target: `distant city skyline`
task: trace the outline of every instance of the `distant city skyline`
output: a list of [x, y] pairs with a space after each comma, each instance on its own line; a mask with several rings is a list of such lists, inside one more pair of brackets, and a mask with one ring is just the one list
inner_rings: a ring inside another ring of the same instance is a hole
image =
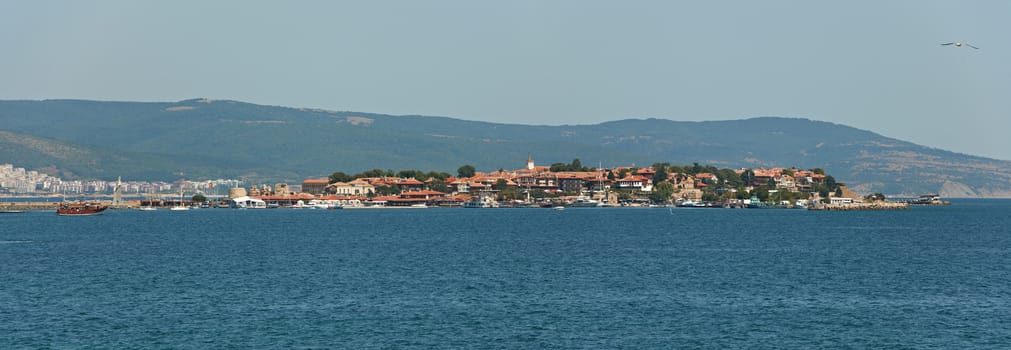
[[[175, 101], [192, 98], [231, 99], [260, 104], [405, 115], [425, 115], [516, 124], [591, 124], [627, 118], [656, 118], [691, 121], [739, 119], [762, 116], [799, 117], [842, 124], [931, 147], [1011, 161], [1011, 102], [1011, 47], [1011, 1], [856, 1], [837, 3], [790, 1], [716, 3], [567, 1], [472, 2], [462, 1], [387, 1], [219, 2], [51, 1], [0, 3], [0, 99], [85, 99], [131, 101]], [[970, 43], [980, 49], [940, 45], [952, 42]]]

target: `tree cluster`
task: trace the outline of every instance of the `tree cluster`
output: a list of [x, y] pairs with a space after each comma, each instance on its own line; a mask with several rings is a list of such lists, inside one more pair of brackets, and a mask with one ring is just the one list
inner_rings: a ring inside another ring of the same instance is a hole
[[451, 176], [449, 173], [433, 171], [425, 172], [418, 170], [402, 170], [396, 173], [392, 170], [373, 169], [353, 175], [349, 175], [340, 171], [332, 173], [328, 178], [329, 183], [346, 182], [361, 178], [390, 177], [409, 178], [414, 178], [420, 181], [426, 181], [429, 179], [434, 179], [444, 181]]
[[550, 166], [550, 171], [555, 172], [586, 172], [595, 170], [592, 168], [583, 166], [578, 158], [572, 160], [572, 162], [568, 164], [562, 163], [555, 163]]

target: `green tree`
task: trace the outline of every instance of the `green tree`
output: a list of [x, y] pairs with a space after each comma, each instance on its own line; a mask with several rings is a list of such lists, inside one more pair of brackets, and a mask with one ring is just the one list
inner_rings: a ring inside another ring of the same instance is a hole
[[207, 201], [206, 195], [205, 197], [204, 195], [199, 193], [192, 196], [191, 201], [197, 203], [203, 203]]
[[394, 185], [385, 185], [383, 186], [379, 186], [375, 187], [375, 190], [378, 195], [388, 196], [393, 195], [398, 195], [402, 192], [399, 187]]
[[328, 178], [328, 183], [347, 182], [351, 181], [354, 179], [352, 177], [342, 172], [333, 172]]
[[501, 190], [498, 197], [502, 200], [515, 200], [521, 198], [522, 196], [518, 188], [512, 187], [506, 187]]
[[826, 175], [824, 182], [829, 191], [834, 191], [838, 190], [839, 185], [834, 178], [830, 175], [828, 175], [827, 177]]
[[829, 197], [830, 191], [826, 185], [822, 184], [815, 187], [815, 190], [819, 195], [821, 198], [826, 199]]
[[699, 164], [700, 163], [694, 162], [691, 168], [687, 169], [689, 174], [694, 175], [704, 172], [704, 171], [703, 167]]
[[447, 179], [452, 176], [448, 173], [442, 172], [438, 172], [433, 170], [426, 174], [427, 178], [432, 178], [436, 179], [443, 180], [443, 181]]
[[741, 176], [737, 174], [734, 170], [730, 169], [720, 169], [715, 172], [716, 176], [724, 183], [732, 187], [738, 187], [744, 184]]
[[667, 163], [656, 163], [652, 165], [655, 172], [652, 181], [656, 184], [667, 181], [669, 176], [668, 172], [669, 164]]
[[612, 181], [616, 179], [616, 177], [614, 173], [610, 170], [608, 170], [607, 175], [607, 179]]
[[448, 184], [442, 179], [434, 178], [435, 179], [428, 183], [428, 186], [431, 190], [445, 193], [449, 193], [450, 191]]
[[865, 200], [873, 202], [874, 201], [882, 201], [886, 200], [886, 198], [884, 194], [880, 193], [874, 193], [864, 197]]
[[778, 191], [773, 183], [770, 182], [763, 186], [756, 187], [752, 194], [756, 195], [762, 202], [768, 201], [772, 195], [769, 191]]
[[494, 190], [502, 191], [508, 187], [508, 184], [506, 180], [500, 178], [492, 186]]
[[383, 177], [387, 174], [384, 170], [380, 169], [373, 169], [361, 173], [354, 176], [356, 178], [366, 178]]
[[748, 199], [750, 196], [749, 191], [745, 190], [744, 186], [740, 186], [735, 193], [735, 198], [743, 200], [744, 199]]
[[751, 169], [746, 169], [740, 176], [744, 185], [749, 185], [753, 184], [755, 178], [755, 174], [753, 170]]
[[530, 191], [531, 198], [532, 197], [536, 199], [541, 198], [553, 198], [558, 196], [547, 192], [542, 189], [534, 189]]
[[652, 202], [657, 203], [665, 203], [669, 201], [674, 192], [674, 188], [672, 184], [666, 181], [664, 181], [654, 185], [652, 192], [649, 194], [649, 198]]
[[576, 157], [570, 164], [560, 163], [554, 163], [550, 166], [549, 170], [553, 172], [574, 171], [590, 171], [593, 169], [586, 167], [582, 166], [581, 161]]
[[704, 191], [702, 197], [702, 201], [712, 202], [716, 201], [720, 199], [720, 196], [714, 191]]
[[476, 171], [475, 167], [471, 165], [467, 164], [469, 165], [464, 165], [458, 168], [458, 177], [465, 178], [473, 177], [475, 175]]
[[669, 176], [668, 172], [663, 168], [659, 169], [661, 170], [656, 171], [654, 175], [652, 180], [654, 184], [655, 183], [665, 182], [668, 180]]
[[395, 176], [399, 178], [410, 178], [414, 177], [415, 171], [413, 170], [402, 170], [397, 172]]

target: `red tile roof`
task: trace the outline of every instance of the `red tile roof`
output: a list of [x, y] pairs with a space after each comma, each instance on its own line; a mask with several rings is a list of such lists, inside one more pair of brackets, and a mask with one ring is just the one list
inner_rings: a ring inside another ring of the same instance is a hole
[[445, 193], [431, 190], [426, 190], [422, 191], [410, 191], [401, 193], [401, 196], [426, 196], [424, 195], [434, 196], [445, 195]]
[[424, 184], [420, 181], [413, 178], [409, 178], [411, 179], [403, 179], [395, 183], [398, 185], [422, 185]]
[[377, 196], [373, 198], [372, 201], [387, 201], [396, 199], [400, 198], [397, 196]]

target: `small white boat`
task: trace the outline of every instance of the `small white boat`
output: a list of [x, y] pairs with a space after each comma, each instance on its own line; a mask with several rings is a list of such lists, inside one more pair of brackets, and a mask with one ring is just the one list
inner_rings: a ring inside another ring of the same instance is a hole
[[565, 209], [565, 207], [563, 206], [555, 206], [551, 208], [553, 210], [560, 211]]
[[175, 211], [183, 211], [191, 209], [183, 204], [183, 200], [184, 192], [180, 190], [179, 201], [178, 205], [172, 207], [170, 210]]
[[578, 196], [571, 204], [571, 206], [576, 207], [596, 207], [600, 206], [600, 202], [594, 199], [584, 196]]

